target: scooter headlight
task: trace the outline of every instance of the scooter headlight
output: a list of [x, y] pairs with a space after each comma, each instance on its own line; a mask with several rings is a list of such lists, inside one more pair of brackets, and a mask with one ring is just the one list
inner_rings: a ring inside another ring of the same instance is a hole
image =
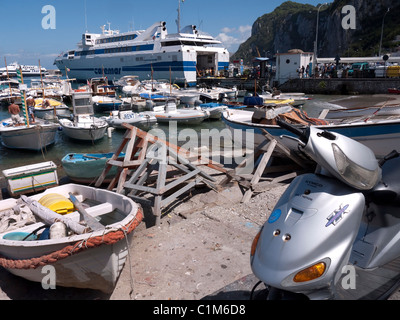
[[338, 171], [343, 179], [350, 185], [360, 190], [368, 190], [374, 187], [378, 181], [380, 172], [378, 165], [375, 170], [370, 170], [362, 167], [357, 164], [349, 159], [344, 153], [336, 144], [332, 144], [333, 151], [336, 164]]

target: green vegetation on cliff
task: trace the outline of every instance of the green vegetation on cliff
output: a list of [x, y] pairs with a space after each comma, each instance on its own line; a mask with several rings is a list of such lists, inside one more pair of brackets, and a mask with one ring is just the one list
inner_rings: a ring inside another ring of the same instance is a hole
[[[383, 17], [390, 5], [390, 10], [385, 17], [384, 32], [382, 47], [384, 53], [396, 51], [400, 43], [400, 3], [387, 0], [381, 0], [372, 2], [367, 0], [354, 0], [353, 4], [357, 7], [356, 16], [357, 25], [355, 30], [343, 30], [341, 23], [344, 16], [341, 12], [343, 6], [347, 5], [350, 1], [340, 0], [335, 1], [322, 7], [320, 11], [318, 34], [318, 56], [322, 57], [343, 56], [373, 56], [378, 55]], [[237, 52], [233, 55], [231, 59], [244, 59], [245, 63], [250, 63], [252, 59], [258, 55], [272, 57], [277, 52], [286, 52], [291, 49], [300, 49], [304, 51], [313, 51], [316, 31], [316, 22], [318, 7], [307, 4], [301, 4], [291, 1], [287, 1], [279, 6], [272, 12], [261, 16], [253, 24], [251, 37], [240, 46]]]

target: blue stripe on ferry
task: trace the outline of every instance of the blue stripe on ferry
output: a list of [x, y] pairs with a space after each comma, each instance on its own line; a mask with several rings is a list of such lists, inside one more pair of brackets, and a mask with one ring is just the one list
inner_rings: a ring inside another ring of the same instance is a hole
[[191, 61], [183, 61], [181, 62], [159, 62], [152, 64], [145, 64], [137, 66], [126, 66], [121, 69], [124, 71], [151, 71], [152, 68], [153, 70], [154, 71], [169, 71], [170, 67], [172, 71], [196, 71], [196, 66], [195, 62]]
[[[151, 72], [152, 68], [154, 72], [169, 71], [171, 67], [171, 72], [188, 71], [196, 71], [196, 67], [195, 63], [190, 61], [184, 62], [161, 62], [153, 64], [147, 64], [136, 66], [126, 66], [122, 67], [123, 72]], [[94, 72], [100, 74], [105, 70], [105, 74], [110, 74], [109, 70], [113, 71], [112, 74], [116, 73], [114, 69], [120, 70], [121, 68], [111, 68], [106, 67], [104, 68], [70, 68], [71, 71], [85, 71]]]

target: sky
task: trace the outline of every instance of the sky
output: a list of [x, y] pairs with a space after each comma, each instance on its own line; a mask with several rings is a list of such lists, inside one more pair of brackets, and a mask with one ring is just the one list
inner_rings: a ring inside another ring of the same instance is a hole
[[[250, 37], [252, 25], [258, 17], [271, 12], [285, 1], [271, 0], [155, 0], [19, 0], [0, 0], [1, 12], [0, 27], [2, 31], [0, 35], [0, 66], [14, 62], [25, 64], [40, 65], [48, 69], [54, 69], [53, 60], [61, 53], [75, 48], [85, 30], [94, 33], [101, 33], [101, 26], [111, 24], [111, 28], [123, 32], [138, 29], [145, 29], [158, 21], [166, 21], [168, 30], [171, 34], [177, 31], [176, 21], [178, 4], [180, 3], [181, 13], [181, 27], [191, 24], [222, 41], [225, 47], [233, 54], [240, 45]], [[297, 0], [298, 3], [306, 3], [316, 6], [322, 1], [318, 0]], [[48, 6], [52, 6], [55, 11], [50, 11]]]

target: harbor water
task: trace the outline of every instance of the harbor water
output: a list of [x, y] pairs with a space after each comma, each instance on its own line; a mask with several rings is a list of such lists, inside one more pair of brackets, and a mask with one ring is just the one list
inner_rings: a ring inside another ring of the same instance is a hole
[[[3, 170], [20, 166], [47, 161], [53, 161], [62, 171], [61, 160], [67, 153], [100, 153], [115, 152], [122, 142], [125, 130], [114, 130], [109, 138], [106, 134], [102, 140], [94, 142], [84, 142], [71, 139], [64, 135], [61, 126], [57, 133], [55, 144], [47, 147], [47, 149], [37, 152], [23, 150], [9, 149], [0, 144], [0, 169]], [[225, 123], [221, 120], [206, 120], [200, 124], [187, 126], [183, 125], [175, 126], [156, 124], [150, 128], [150, 132], [176, 144], [189, 149], [192, 147], [202, 147], [202, 142], [205, 142], [204, 135], [209, 135], [215, 133], [215, 130], [228, 132]], [[307, 101], [303, 108], [307, 112], [309, 116], [317, 117], [322, 110], [328, 108], [340, 108], [340, 106], [330, 101], [335, 101], [348, 98], [343, 96], [310, 96], [311, 100]], [[0, 110], [0, 119], [10, 118], [6, 106], [2, 106]], [[105, 116], [105, 114], [96, 114], [97, 117]], [[220, 143], [226, 143], [225, 140]]]

